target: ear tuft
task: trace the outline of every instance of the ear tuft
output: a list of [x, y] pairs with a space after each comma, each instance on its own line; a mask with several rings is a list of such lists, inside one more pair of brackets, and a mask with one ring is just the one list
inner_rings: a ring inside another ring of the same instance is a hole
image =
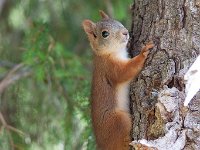
[[95, 23], [94, 23], [90, 20], [87, 19], [83, 21], [82, 24], [84, 30], [88, 35], [93, 34], [94, 34], [94, 29], [96, 25]]
[[109, 19], [110, 18], [104, 11], [100, 10], [99, 11], [100, 15], [102, 18], [103, 19]]

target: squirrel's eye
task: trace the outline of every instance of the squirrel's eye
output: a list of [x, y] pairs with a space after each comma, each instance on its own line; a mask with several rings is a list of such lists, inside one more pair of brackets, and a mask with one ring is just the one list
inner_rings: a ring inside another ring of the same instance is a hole
[[110, 33], [106, 31], [103, 31], [102, 34], [103, 39], [104, 38], [108, 37]]

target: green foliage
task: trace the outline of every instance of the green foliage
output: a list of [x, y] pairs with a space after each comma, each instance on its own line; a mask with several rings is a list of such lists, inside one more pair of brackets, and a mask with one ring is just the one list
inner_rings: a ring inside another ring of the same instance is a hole
[[[91, 64], [91, 50], [81, 27], [82, 20], [86, 18], [90, 18], [95, 21], [99, 19], [98, 9], [106, 10], [106, 4], [101, 1], [94, 1], [88, 0], [84, 1], [44, 0], [39, 1], [33, 0], [28, 1], [20, 0], [16, 1], [8, 1], [7, 9], [4, 10], [4, 17], [1, 21], [0, 26], [0, 80], [4, 79], [6, 74], [17, 64], [23, 63], [25, 67], [31, 70], [31, 75], [16, 82], [8, 87], [0, 96], [0, 110], [8, 124], [17, 129], [17, 131], [7, 129], [0, 124], [0, 149], [9, 150], [15, 147], [15, 149], [34, 150], [44, 150], [48, 149], [55, 150], [77, 150], [81, 149], [86, 150], [95, 150], [95, 141], [92, 132], [90, 110]], [[125, 22], [128, 8], [132, 1], [122, 2], [118, 0], [111, 2], [114, 12], [116, 18]], [[6, 61], [6, 65], [1, 65], [1, 60]], [[11, 144], [13, 141], [14, 145]]]

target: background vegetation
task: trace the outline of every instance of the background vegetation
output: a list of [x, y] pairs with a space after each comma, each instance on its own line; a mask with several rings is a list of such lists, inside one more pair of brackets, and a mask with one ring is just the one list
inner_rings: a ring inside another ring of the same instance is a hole
[[86, 149], [91, 150], [95, 149], [95, 144], [91, 129], [90, 110], [89, 104], [91, 71], [91, 58], [92, 54], [86, 37], [81, 27], [82, 19], [89, 18], [95, 21], [99, 20], [98, 10], [101, 9], [109, 13], [110, 15], [119, 20], [129, 28], [131, 20], [129, 8], [133, 0], [122, 1], [118, 0], [95, 0], [75, 0], [77, 1], [68, 0], [0, 0], [0, 150], [73, 150]]

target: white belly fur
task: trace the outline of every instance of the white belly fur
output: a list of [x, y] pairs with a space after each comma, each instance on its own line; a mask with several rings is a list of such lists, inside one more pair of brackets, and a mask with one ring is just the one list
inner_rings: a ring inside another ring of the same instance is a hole
[[129, 96], [130, 82], [127, 82], [123, 83], [117, 86], [116, 94], [117, 104], [117, 108], [124, 111], [128, 112], [130, 111], [129, 108]]
[[[130, 81], [129, 81], [122, 83], [118, 85], [117, 86], [116, 93], [117, 105], [117, 109], [119, 109], [127, 112], [131, 111], [129, 109], [129, 93], [130, 85]], [[122, 50], [117, 51], [117, 55], [116, 56], [119, 60], [124, 61], [125, 61], [129, 60], [128, 55], [126, 48], [124, 49], [120, 49]]]

